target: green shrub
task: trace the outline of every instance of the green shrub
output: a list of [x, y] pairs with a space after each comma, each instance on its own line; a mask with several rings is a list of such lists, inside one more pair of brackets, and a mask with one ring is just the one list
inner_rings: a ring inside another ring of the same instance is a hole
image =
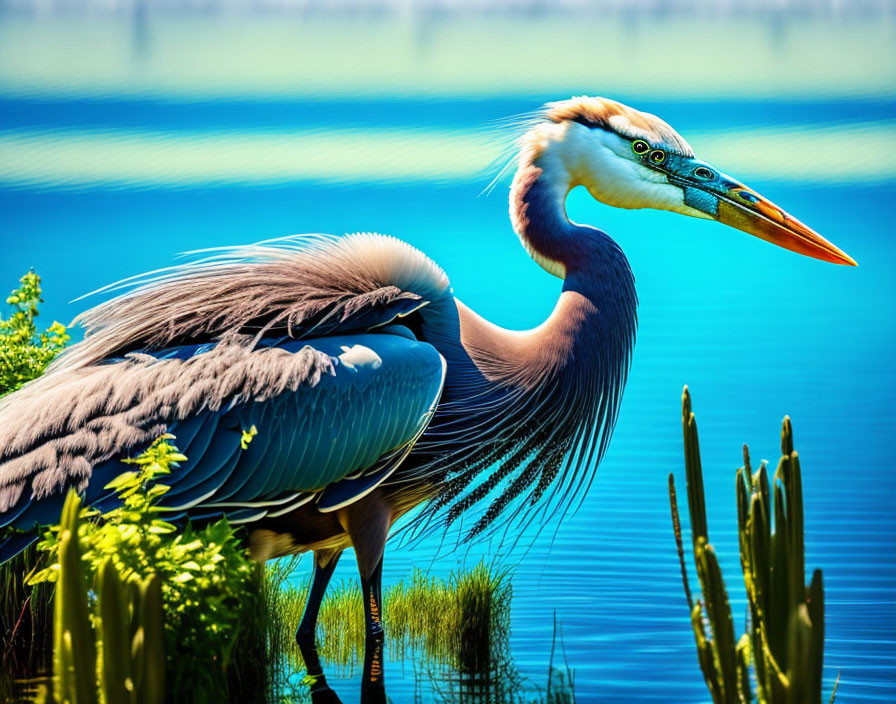
[[50, 362], [62, 351], [70, 339], [65, 326], [55, 321], [45, 330], [39, 333], [35, 320], [39, 314], [38, 305], [43, 301], [40, 277], [32, 271], [20, 278], [21, 286], [12, 292], [6, 300], [14, 312], [6, 319], [0, 318], [0, 396], [16, 390], [29, 381], [39, 376]]
[[[30, 589], [25, 583], [26, 575], [43, 563], [34, 548], [30, 547], [12, 560], [0, 566], [0, 660], [0, 701], [14, 698], [12, 680], [31, 676], [48, 668], [52, 639], [52, 584]], [[65, 326], [55, 322], [43, 332], [38, 332], [35, 320], [41, 300], [41, 278], [32, 271], [20, 278], [20, 287], [12, 292], [6, 300], [12, 309], [8, 318], [0, 317], [0, 398], [41, 374], [45, 368], [65, 346], [69, 339]]]
[[[255, 628], [259, 567], [248, 558], [234, 531], [223, 518], [199, 530], [189, 525], [181, 532], [164, 520], [165, 510], [157, 502], [169, 489], [158, 481], [186, 459], [169, 441], [174, 439], [168, 434], [155, 442], [147, 451], [129, 462], [136, 468], [121, 475], [107, 486], [117, 492], [124, 504], [101, 515], [89, 506], [80, 508], [79, 538], [87, 585], [98, 585], [102, 568], [111, 563], [124, 583], [139, 583], [156, 574], [160, 580], [165, 619], [164, 640], [168, 686], [165, 700], [169, 702], [226, 702], [229, 691], [231, 654], [244, 635]], [[57, 580], [60, 567], [60, 526], [50, 529], [38, 548], [50, 556], [51, 564], [31, 577], [30, 584]], [[96, 607], [91, 618], [96, 626]]]

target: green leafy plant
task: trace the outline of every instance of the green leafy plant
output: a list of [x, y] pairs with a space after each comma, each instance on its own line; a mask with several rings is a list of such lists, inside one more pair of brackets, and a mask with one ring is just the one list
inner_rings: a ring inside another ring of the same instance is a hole
[[[79, 539], [86, 584], [99, 586], [106, 564], [111, 566], [124, 584], [141, 583], [154, 576], [159, 579], [162, 605], [165, 613], [164, 646], [169, 684], [165, 701], [214, 702], [227, 700], [232, 652], [246, 630], [251, 631], [260, 569], [244, 552], [233, 529], [223, 518], [198, 530], [189, 525], [181, 532], [164, 519], [166, 509], [157, 504], [170, 488], [156, 481], [172, 472], [185, 458], [170, 441], [174, 438], [166, 434], [137, 458], [127, 461], [135, 468], [122, 474], [106, 486], [117, 493], [123, 504], [101, 515], [94, 509], [79, 506]], [[64, 555], [62, 548], [63, 525], [51, 528], [37, 548], [51, 556], [50, 565], [30, 578], [31, 584], [58, 580]], [[104, 590], [97, 589], [93, 621], [104, 608]]]
[[737, 640], [727, 592], [715, 551], [709, 542], [697, 425], [686, 386], [681, 400], [688, 501], [694, 561], [703, 599], [694, 603], [689, 586], [673, 474], [668, 477], [673, 526], [701, 669], [715, 704], [815, 704], [821, 703], [824, 635], [824, 595], [821, 570], [816, 570], [808, 586], [805, 582], [802, 482], [799, 458], [793, 447], [792, 429], [789, 417], [784, 419], [781, 436], [782, 455], [770, 486], [765, 462], [753, 473], [747, 446], [743, 447], [744, 466], [736, 472], [736, 491], [740, 556], [749, 607], [748, 630]]
[[55, 321], [45, 331], [39, 331], [35, 320], [39, 314], [38, 306], [43, 301], [40, 277], [32, 271], [20, 278], [20, 287], [12, 292], [6, 301], [13, 309], [9, 318], [0, 318], [0, 396], [15, 390], [41, 374], [49, 363], [62, 351], [70, 339], [65, 326]]

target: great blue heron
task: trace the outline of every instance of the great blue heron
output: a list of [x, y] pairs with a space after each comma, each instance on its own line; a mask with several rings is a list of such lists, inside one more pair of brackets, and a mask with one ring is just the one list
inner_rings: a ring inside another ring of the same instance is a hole
[[[608, 443], [628, 369], [636, 326], [636, 296], [632, 271], [620, 247], [603, 231], [568, 221], [564, 203], [569, 190], [581, 184], [599, 201], [623, 208], [656, 208], [719, 221], [791, 250], [833, 263], [855, 265], [849, 256], [755, 192], [695, 157], [689, 145], [663, 120], [608, 99], [581, 97], [545, 105], [520, 140], [517, 171], [509, 194], [513, 228], [535, 262], [565, 281], [555, 310], [541, 326], [520, 333], [492, 325], [455, 299], [444, 272], [421, 252], [398, 240], [377, 234], [296, 237], [213, 253], [202, 260], [151, 275], [131, 290], [79, 316], [87, 334], [39, 378], [0, 403], [0, 525], [18, 528], [0, 548], [6, 559], [30, 541], [36, 526], [56, 521], [64, 490], [73, 486], [100, 510], [117, 499], [103, 487], [122, 470], [121, 459], [138, 451], [163, 432], [172, 432], [189, 461], [166, 481], [173, 487], [164, 500], [177, 517], [199, 520], [222, 514], [249, 527], [251, 551], [260, 559], [307, 550], [315, 551], [313, 579], [297, 638], [314, 684], [314, 701], [337, 700], [323, 676], [313, 640], [318, 607], [342, 550], [355, 547], [366, 614], [365, 698], [382, 699], [381, 565], [387, 535], [397, 518], [425, 502], [421, 516], [455, 519], [474, 506], [482, 507], [471, 533], [480, 532], [500, 515], [519, 517], [538, 502], [561, 508], [582, 493]], [[241, 450], [242, 430], [257, 428], [257, 439]]]

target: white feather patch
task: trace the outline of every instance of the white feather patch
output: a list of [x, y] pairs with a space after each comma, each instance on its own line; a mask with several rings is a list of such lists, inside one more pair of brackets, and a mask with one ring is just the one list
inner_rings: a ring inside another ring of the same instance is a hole
[[351, 370], [358, 371], [358, 367], [369, 367], [372, 369], [377, 369], [382, 366], [382, 359], [371, 349], [363, 345], [355, 344], [350, 347], [345, 345], [341, 346], [343, 353], [337, 357], [341, 364]]

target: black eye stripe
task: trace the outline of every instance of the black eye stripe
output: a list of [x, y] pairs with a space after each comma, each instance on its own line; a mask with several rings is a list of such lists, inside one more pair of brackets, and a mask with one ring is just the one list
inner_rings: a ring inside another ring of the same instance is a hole
[[604, 126], [602, 123], [595, 121], [590, 120], [583, 116], [577, 116], [570, 118], [572, 121], [582, 125], [590, 129], [599, 128], [603, 128]]

